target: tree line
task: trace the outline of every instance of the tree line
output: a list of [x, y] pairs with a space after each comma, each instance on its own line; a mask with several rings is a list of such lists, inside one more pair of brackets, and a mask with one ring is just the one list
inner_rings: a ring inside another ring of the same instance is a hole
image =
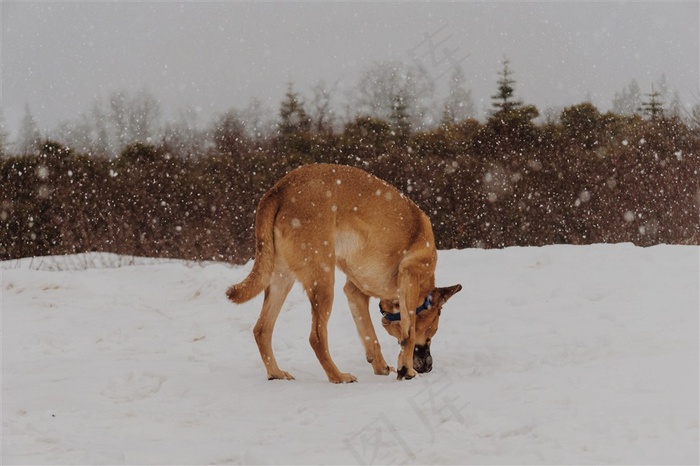
[[439, 248], [451, 248], [628, 242], [646, 246], [660, 243], [700, 244], [700, 129], [691, 116], [677, 116], [654, 90], [633, 114], [603, 113], [588, 101], [562, 109], [556, 117], [538, 121], [539, 109], [516, 99], [513, 72], [505, 60], [492, 101], [492, 109], [484, 122], [468, 116], [470, 97], [456, 72], [438, 124], [427, 124], [422, 76], [397, 69], [381, 68], [357, 96], [355, 116], [341, 126], [335, 122], [327, 91], [320, 86], [307, 101], [291, 85], [279, 107], [273, 132], [254, 111], [230, 111], [219, 117], [211, 129], [194, 131], [185, 121], [173, 126], [158, 139], [148, 138], [145, 123], [158, 110], [157, 101], [134, 110], [127, 96], [115, 105], [114, 118], [120, 118], [124, 129], [116, 158], [92, 144], [71, 144], [55, 139], [40, 138], [36, 147], [0, 158], [0, 259], [97, 251], [134, 255], [243, 263], [254, 255], [254, 212], [258, 200], [281, 176], [299, 165], [322, 162], [354, 165], [371, 172], [398, 187], [431, 217]]

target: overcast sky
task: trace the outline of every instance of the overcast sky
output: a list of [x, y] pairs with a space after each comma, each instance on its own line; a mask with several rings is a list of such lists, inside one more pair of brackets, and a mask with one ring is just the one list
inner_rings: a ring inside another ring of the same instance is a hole
[[255, 96], [275, 111], [290, 81], [306, 95], [318, 80], [338, 85], [337, 102], [342, 100], [341, 90], [354, 87], [363, 71], [374, 63], [395, 60], [422, 66], [441, 88], [453, 63], [461, 63], [479, 109], [488, 108], [504, 55], [511, 60], [518, 98], [541, 108], [579, 103], [589, 97], [603, 110], [609, 110], [613, 96], [635, 78], [644, 92], [651, 92], [651, 84], [665, 74], [669, 85], [678, 90], [684, 104], [700, 102], [700, 2], [570, 2], [337, 3], [59, 2], [2, 2], [2, 108], [6, 125], [15, 137], [26, 103], [44, 131], [88, 111], [93, 102], [119, 90], [136, 91], [146, 89], [161, 101], [164, 119], [189, 106], [199, 109], [204, 122], [231, 107], [244, 108]]

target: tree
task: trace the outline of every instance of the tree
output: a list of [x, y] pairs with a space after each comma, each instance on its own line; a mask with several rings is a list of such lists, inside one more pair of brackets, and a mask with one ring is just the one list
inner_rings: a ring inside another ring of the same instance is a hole
[[515, 81], [512, 77], [513, 73], [509, 66], [510, 61], [506, 58], [503, 59], [503, 68], [499, 75], [500, 77], [497, 82], [498, 86], [498, 93], [492, 96], [494, 110], [493, 115], [502, 114], [507, 114], [516, 110], [522, 106], [522, 102], [514, 99], [514, 89]]
[[52, 137], [63, 144], [80, 153], [99, 156], [106, 156], [110, 155], [108, 130], [107, 125], [107, 116], [103, 109], [102, 104], [100, 100], [96, 100], [87, 114], [83, 113], [73, 120], [66, 121], [62, 121], [52, 133]]
[[20, 154], [29, 154], [37, 152], [41, 146], [41, 135], [36, 121], [31, 112], [29, 105], [25, 104], [25, 114], [22, 120], [17, 141], [17, 149]]
[[397, 138], [402, 141], [406, 141], [410, 134], [412, 129], [411, 118], [407, 103], [407, 98], [404, 91], [402, 90], [393, 96], [392, 108], [388, 120]]
[[241, 119], [245, 122], [247, 133], [252, 140], [259, 141], [267, 139], [274, 133], [276, 125], [274, 113], [269, 107], [263, 105], [259, 99], [253, 97], [247, 107], [240, 112]]
[[245, 146], [247, 140], [245, 124], [244, 123], [235, 109], [230, 109], [221, 116], [215, 124], [213, 131], [213, 136], [215, 145], [219, 153], [226, 154], [240, 154]]
[[167, 123], [164, 132], [163, 141], [166, 146], [168, 151], [181, 158], [189, 158], [204, 155], [207, 142], [204, 131], [199, 129], [198, 117], [198, 113], [193, 107], [188, 107], [184, 110], [181, 110], [175, 120]]
[[108, 118], [103, 106], [103, 102], [100, 100], [96, 100], [93, 104], [90, 112], [93, 128], [93, 137], [91, 151], [92, 153], [105, 156], [109, 154]]
[[664, 119], [664, 112], [663, 103], [660, 99], [662, 94], [659, 91], [655, 90], [652, 84], [652, 92], [646, 95], [649, 100], [642, 102], [640, 109], [644, 115], [648, 116], [650, 120], [655, 121], [660, 119]]
[[327, 89], [324, 81], [320, 81], [312, 88], [313, 96], [311, 103], [312, 112], [311, 117], [313, 130], [320, 134], [327, 134], [333, 131], [335, 120], [335, 114], [332, 108], [330, 93]]
[[118, 146], [116, 152], [121, 152], [126, 145], [136, 142], [145, 143], [152, 143], [156, 138], [160, 116], [160, 105], [156, 98], [147, 91], [142, 90], [132, 97], [123, 91], [111, 94], [109, 98], [110, 110], [109, 118], [112, 124]]
[[639, 111], [641, 104], [641, 90], [637, 82], [633, 78], [626, 88], [619, 92], [615, 93], [612, 104], [612, 112], [621, 115], [626, 115], [630, 116], [633, 115]]
[[599, 138], [604, 125], [604, 120], [598, 109], [591, 102], [585, 102], [580, 104], [568, 107], [561, 112], [560, 121], [564, 134], [570, 142], [580, 145], [587, 149], [589, 149], [600, 143]]
[[448, 86], [448, 95], [443, 104], [441, 123], [444, 126], [452, 125], [467, 119], [476, 117], [476, 111], [471, 92], [465, 88], [466, 79], [464, 72], [460, 66], [456, 66], [453, 71], [449, 79]]
[[422, 128], [427, 124], [429, 119], [428, 102], [434, 92], [434, 85], [425, 74], [415, 67], [405, 65], [400, 62], [376, 63], [366, 71], [361, 77], [357, 87], [355, 100], [357, 104], [356, 115], [368, 116], [391, 122], [395, 132], [400, 134]]
[[700, 131], [700, 103], [696, 103], [688, 113], [687, 118], [688, 126], [696, 131]]
[[5, 121], [3, 113], [0, 107], [0, 158], [5, 157], [9, 140], [9, 134], [5, 127]]
[[286, 136], [297, 133], [303, 133], [308, 132], [311, 128], [311, 119], [306, 112], [303, 101], [298, 93], [294, 91], [293, 84], [289, 82], [287, 92], [285, 95], [285, 100], [282, 101], [279, 112], [280, 120], [278, 127], [281, 135]]
[[391, 129], [387, 123], [383, 120], [365, 116], [361, 116], [346, 125], [343, 135], [354, 144], [360, 145], [361, 144], [368, 147], [379, 148], [383, 145], [390, 136]]
[[658, 100], [666, 104], [666, 108], [664, 108], [664, 117], [680, 117], [682, 112], [682, 105], [679, 93], [677, 89], [672, 89], [668, 82], [665, 74], [662, 74], [660, 78], [652, 85], [652, 91], [656, 91], [659, 93]]
[[490, 150], [501, 155], [507, 154], [515, 147], [525, 147], [533, 145], [538, 139], [538, 129], [531, 121], [539, 116], [539, 110], [533, 105], [524, 105], [521, 101], [514, 99], [514, 87], [515, 81], [512, 77], [512, 71], [509, 66], [509, 60], [504, 58], [502, 70], [499, 74], [497, 94], [492, 96], [494, 108], [484, 128], [480, 131], [482, 142], [478, 144], [484, 145], [484, 149]]

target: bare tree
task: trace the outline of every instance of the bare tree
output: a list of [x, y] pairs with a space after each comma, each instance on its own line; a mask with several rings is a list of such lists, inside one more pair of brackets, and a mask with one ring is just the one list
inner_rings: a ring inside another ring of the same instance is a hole
[[471, 90], [466, 89], [466, 78], [463, 70], [460, 66], [456, 66], [450, 76], [448, 84], [448, 95], [444, 102], [443, 107], [441, 123], [444, 125], [450, 125], [464, 120], [468, 118], [476, 118], [476, 109]]
[[357, 94], [358, 114], [382, 119], [400, 126], [406, 123], [411, 131], [424, 128], [430, 123], [429, 102], [434, 93], [434, 83], [416, 67], [407, 65], [400, 62], [376, 63], [364, 73], [360, 79], [356, 90]]
[[612, 104], [612, 112], [623, 115], [632, 115], [638, 112], [641, 106], [641, 90], [637, 81], [633, 79], [626, 88], [619, 92], [615, 93]]
[[173, 121], [167, 123], [164, 130], [163, 141], [168, 150], [178, 157], [185, 158], [189, 158], [205, 154], [206, 148], [206, 139], [205, 132], [199, 128], [198, 113], [193, 107], [187, 107], [186, 109], [179, 111], [177, 118]]
[[331, 97], [330, 92], [327, 88], [325, 82], [319, 81], [312, 89], [311, 111], [312, 129], [318, 133], [324, 134], [333, 132], [336, 116], [331, 104]]
[[248, 137], [256, 141], [260, 141], [267, 138], [272, 134], [275, 124], [272, 110], [268, 107], [264, 106], [258, 98], [252, 98], [247, 107], [240, 112], [240, 116], [245, 125]]
[[8, 146], [9, 140], [9, 134], [5, 126], [5, 120], [4, 115], [0, 107], [0, 158], [4, 157], [7, 153]]
[[80, 153], [99, 156], [110, 156], [108, 131], [107, 126], [107, 116], [103, 109], [102, 102], [97, 98], [88, 113], [83, 113], [73, 120], [65, 121], [60, 122], [54, 131], [52, 131], [52, 138]]
[[689, 127], [697, 131], [700, 131], [700, 94], [696, 98], [696, 102], [691, 109], [685, 112], [685, 119]]
[[153, 142], [156, 138], [161, 111], [159, 101], [147, 91], [142, 90], [132, 97], [124, 91], [115, 92], [109, 96], [110, 113], [109, 117], [117, 144], [118, 153], [128, 144], [136, 142], [146, 143]]
[[30, 154], [39, 150], [41, 142], [41, 136], [38, 125], [32, 113], [28, 104], [25, 104], [25, 114], [22, 120], [17, 139], [17, 149], [20, 154]]

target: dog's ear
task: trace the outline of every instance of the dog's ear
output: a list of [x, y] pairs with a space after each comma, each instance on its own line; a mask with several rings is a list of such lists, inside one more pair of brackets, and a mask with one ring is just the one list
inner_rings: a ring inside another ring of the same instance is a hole
[[436, 304], [441, 308], [451, 297], [462, 289], [461, 283], [453, 286], [449, 287], [440, 288], [436, 288], [437, 300]]

